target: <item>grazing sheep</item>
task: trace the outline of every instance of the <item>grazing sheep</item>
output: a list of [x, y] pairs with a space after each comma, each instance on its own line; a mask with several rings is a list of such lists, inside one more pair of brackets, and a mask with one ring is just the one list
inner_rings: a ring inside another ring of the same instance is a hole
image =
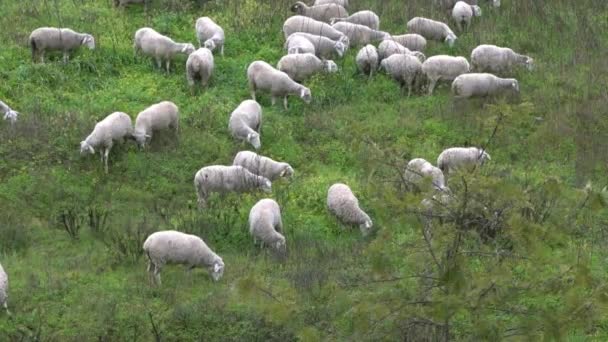
[[457, 37], [447, 24], [437, 21], [421, 17], [416, 17], [407, 22], [407, 27], [410, 32], [418, 34], [422, 36], [428, 40], [434, 40], [443, 41], [447, 43], [451, 48], [457, 39]]
[[338, 22], [349, 22], [355, 24], [363, 25], [368, 27], [374, 30], [379, 30], [380, 20], [378, 16], [374, 12], [367, 10], [363, 10], [365, 11], [360, 11], [353, 14], [347, 17], [341, 17], [343, 18], [336, 17], [331, 19], [331, 23], [332, 25]]
[[206, 268], [214, 281], [218, 281], [222, 277], [225, 266], [222, 258], [212, 251], [200, 237], [172, 230], [158, 231], [148, 236], [143, 245], [143, 249], [148, 258], [148, 271], [150, 282], [160, 286], [161, 280], [160, 272], [164, 265], [169, 264], [181, 264], [186, 265], [188, 273], [193, 269], [197, 267]]
[[306, 5], [303, 1], [298, 1], [291, 7], [291, 11], [299, 15], [309, 17], [319, 21], [329, 23], [332, 18], [342, 18], [348, 16], [348, 13], [344, 7], [340, 5], [336, 4], [329, 4], [310, 6]]
[[470, 69], [468, 61], [463, 56], [456, 57], [444, 55], [438, 55], [428, 58], [422, 65], [422, 71], [429, 81], [428, 94], [432, 95], [434, 89], [438, 81], [452, 81], [461, 74], [468, 73]]
[[1, 264], [0, 265], [0, 305], [6, 310], [7, 314], [11, 315], [10, 314], [10, 312], [8, 308], [8, 299], [9, 281], [8, 277]]
[[[461, 0], [439, 0], [441, 1], [441, 5], [444, 9], [448, 10], [452, 10], [458, 1], [463, 1]], [[502, 1], [498, 0], [486, 0], [486, 2], [492, 2], [493, 7], [500, 7]], [[478, 5], [478, 0], [465, 0], [462, 2], [464, 2], [469, 5]]]
[[352, 224], [359, 225], [361, 231], [364, 236], [369, 233], [373, 225], [372, 221], [368, 215], [364, 211], [359, 208], [358, 200], [347, 185], [340, 183], [336, 183], [331, 186], [328, 191], [327, 204], [329, 211], [345, 224]]
[[188, 83], [192, 90], [195, 83], [195, 79], [200, 79], [202, 88], [208, 87], [207, 86], [214, 70], [214, 58], [212, 52], [207, 48], [200, 48], [189, 55], [186, 64], [186, 77]]
[[387, 32], [370, 29], [369, 27], [362, 25], [355, 24], [347, 22], [338, 22], [331, 26], [337, 30], [341, 32], [347, 36], [351, 46], [356, 46], [365, 45], [370, 43], [388, 38], [390, 36]]
[[294, 54], [283, 56], [277, 64], [277, 69], [287, 74], [292, 79], [298, 82], [300, 82], [308, 78], [317, 73], [323, 72], [328, 73], [334, 73], [338, 71], [338, 67], [334, 61], [330, 60], [322, 60], [310, 53], [304, 54]]
[[390, 39], [385, 39], [379, 44], [378, 48], [378, 52], [380, 60], [382, 60], [394, 54], [412, 54], [412, 51], [395, 41]]
[[95, 148], [98, 148], [105, 167], [105, 172], [108, 173], [108, 157], [111, 149], [115, 142], [122, 142], [126, 138], [133, 138], [133, 128], [131, 119], [128, 114], [121, 112], [114, 112], [96, 124], [91, 134], [84, 140], [80, 144], [80, 154], [95, 154]]
[[378, 52], [375, 46], [369, 44], [364, 47], [360, 49], [356, 56], [356, 63], [359, 71], [367, 75], [371, 78], [374, 71], [378, 69], [379, 63], [379, 57]]
[[287, 99], [288, 95], [298, 95], [305, 103], [309, 104], [312, 99], [311, 91], [306, 87], [293, 81], [286, 73], [276, 69], [266, 62], [260, 61], [255, 61], [248, 66], [247, 73], [249, 86], [251, 93], [252, 99], [256, 101], [256, 91], [261, 90], [270, 92], [272, 105], [275, 105], [277, 97], [283, 97], [283, 102], [285, 110], [287, 110]]
[[407, 84], [408, 90], [408, 97], [410, 96], [416, 82], [420, 77], [422, 70], [422, 64], [419, 58], [412, 54], [394, 54], [383, 60], [380, 64], [380, 68], [384, 70], [396, 81], [400, 83], [402, 90]]
[[167, 101], [162, 101], [162, 102], [152, 105], [138, 114], [135, 121], [133, 136], [140, 147], [143, 149], [153, 136], [153, 131], [168, 129], [174, 129], [177, 135], [179, 124], [179, 109], [173, 102]]
[[165, 60], [166, 71], [169, 72], [171, 60], [179, 53], [189, 55], [196, 50], [191, 43], [177, 43], [168, 37], [162, 35], [151, 28], [144, 27], [136, 31], [134, 38], [134, 48], [135, 54], [142, 53], [147, 56], [154, 58], [156, 61], [158, 68], [162, 68], [162, 61]]
[[470, 5], [463, 1], [458, 1], [452, 10], [452, 17], [456, 24], [458, 28], [461, 32], [469, 26], [473, 16], [480, 17], [482, 14], [481, 8], [476, 5]]
[[[284, 46], [288, 54], [292, 54], [311, 53], [316, 54], [316, 50], [314, 44], [308, 39], [301, 34], [303, 33], [292, 33], [286, 40]], [[322, 37], [328, 40], [328, 38]]]
[[18, 116], [20, 113], [10, 108], [7, 104], [2, 101], [0, 101], [0, 114], [4, 114], [3, 119], [9, 121], [13, 126], [17, 120]]
[[444, 173], [446, 175], [459, 168], [464, 167], [470, 170], [478, 166], [482, 166], [486, 160], [491, 160], [490, 155], [485, 150], [475, 147], [455, 147], [453, 148], [449, 148], [445, 150], [438, 156], [437, 165]]
[[409, 161], [405, 169], [404, 176], [404, 180], [411, 183], [418, 185], [426, 178], [431, 178], [432, 183], [435, 188], [439, 190], [445, 190], [445, 180], [443, 172], [439, 168], [434, 166], [429, 162], [424, 159], [420, 158], [416, 158]]
[[392, 36], [388, 39], [396, 42], [413, 51], [418, 51], [422, 52], [426, 48], [427, 40], [422, 36], [418, 34], [404, 34], [400, 35]]
[[501, 75], [512, 73], [515, 66], [524, 66], [531, 71], [534, 65], [534, 61], [531, 57], [514, 52], [511, 48], [499, 47], [495, 45], [486, 45], [478, 45], [471, 53], [471, 60], [472, 70], [479, 72], [489, 72]]
[[229, 129], [233, 137], [250, 143], [255, 149], [259, 149], [261, 147], [260, 134], [259, 134], [262, 122], [262, 108], [255, 100], [245, 100], [232, 112], [229, 121]]
[[324, 36], [333, 40], [342, 42], [346, 45], [349, 45], [349, 40], [343, 33], [335, 29], [331, 26], [325, 23], [305, 16], [296, 15], [287, 19], [284, 23], [283, 27], [284, 37], [287, 38], [293, 33], [297, 32], [301, 32]]
[[452, 83], [452, 93], [457, 98], [483, 97], [490, 96], [495, 96], [505, 92], [510, 93], [512, 92], [519, 93], [519, 85], [517, 80], [512, 78], [501, 78], [488, 73], [469, 73], [458, 76]]
[[225, 37], [224, 30], [211, 19], [208, 17], [202, 17], [198, 18], [195, 24], [196, 35], [199, 42], [199, 47], [204, 47], [212, 51], [219, 47], [220, 53], [224, 57], [224, 47]]
[[288, 163], [275, 161], [270, 158], [248, 151], [240, 151], [235, 157], [233, 161], [233, 165], [238, 165], [247, 169], [251, 172], [269, 179], [270, 181], [274, 181], [279, 178], [284, 177], [292, 177], [294, 173], [293, 168]]
[[278, 253], [284, 254], [286, 251], [286, 242], [285, 237], [281, 233], [283, 229], [280, 207], [276, 201], [267, 198], [259, 201], [251, 208], [248, 221], [250, 234], [254, 237], [254, 244], [258, 239], [262, 241], [262, 245], [267, 245]]
[[[331, 39], [324, 36], [316, 35], [308, 33], [300, 32], [296, 32], [288, 37], [288, 41], [297, 38], [298, 42], [302, 37], [306, 39], [313, 44], [314, 48], [314, 52], [312, 52], [320, 58], [324, 58], [328, 59], [332, 58], [336, 55], [341, 58], [343, 57], [348, 47], [344, 42], [340, 41], [336, 41]], [[309, 51], [303, 51], [299, 53], [311, 52]]]
[[67, 63], [71, 52], [79, 48], [80, 46], [85, 45], [91, 50], [95, 49], [95, 41], [92, 35], [85, 33], [79, 33], [67, 28], [42, 27], [34, 30], [29, 37], [29, 44], [31, 48], [32, 56], [32, 61], [36, 63], [36, 55], [40, 53], [40, 59], [43, 64], [46, 50], [58, 50], [63, 52], [63, 61]]
[[221, 194], [231, 192], [246, 192], [258, 189], [268, 193], [272, 191], [271, 181], [264, 177], [256, 175], [241, 166], [231, 166], [214, 165], [201, 168], [195, 175], [194, 180], [194, 184], [197, 195], [197, 201], [200, 208], [204, 208], [209, 195], [214, 191]]
[[345, 7], [343, 8], [347, 8], [349, 5], [349, 0], [315, 0], [313, 6], [325, 5], [326, 4], [335, 4]]

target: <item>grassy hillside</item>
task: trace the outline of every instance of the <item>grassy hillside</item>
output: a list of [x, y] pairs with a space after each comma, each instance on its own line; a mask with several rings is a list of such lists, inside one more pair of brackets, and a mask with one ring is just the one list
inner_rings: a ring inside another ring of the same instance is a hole
[[[274, 182], [272, 196], [282, 207], [289, 254], [283, 259], [254, 246], [246, 225], [250, 207], [265, 194], [213, 196], [208, 210], [198, 211], [192, 181], [196, 170], [208, 164], [230, 164], [236, 152], [250, 147], [232, 139], [226, 130], [230, 112], [249, 95], [245, 72], [249, 62], [262, 59], [274, 65], [283, 54], [282, 23], [289, 15], [290, 0], [218, 0], [199, 5], [189, 0], [154, 0], [147, 14], [140, 5], [116, 10], [109, 0], [5, 0], [0, 19], [0, 98], [22, 114], [14, 127], [0, 121], [0, 261], [10, 277], [9, 304], [13, 317], [0, 313], [0, 340], [83, 341], [149, 341], [157, 337], [164, 341], [417, 340], [469, 340], [530, 339], [606, 340], [608, 333], [605, 236], [608, 220], [605, 191], [608, 154], [608, 61], [608, 4], [599, 0], [503, 0], [501, 9], [492, 9], [483, 1], [483, 14], [452, 48], [430, 41], [425, 55], [446, 54], [469, 56], [472, 49], [483, 42], [507, 46], [535, 57], [536, 70], [516, 72], [522, 95], [511, 100], [453, 102], [446, 84], [438, 88], [434, 96], [403, 97], [397, 84], [382, 74], [370, 80], [355, 73], [355, 48], [348, 51], [337, 74], [318, 76], [304, 83], [312, 90], [313, 101], [309, 106], [291, 97], [288, 111], [270, 105], [269, 95], [259, 96], [264, 112], [261, 154], [292, 164], [295, 178]], [[191, 96], [185, 80], [185, 57], [178, 58], [170, 75], [156, 69], [150, 60], [133, 57], [132, 36], [139, 27], [149, 26], [178, 40], [195, 43], [194, 21], [203, 14], [214, 18], [226, 31], [225, 57], [215, 56], [215, 72], [209, 89]], [[444, 148], [464, 145], [485, 146], [493, 160], [473, 174], [455, 176], [450, 184], [458, 200], [452, 209], [454, 222], [434, 221], [432, 241], [424, 232], [417, 204], [432, 192], [403, 191], [398, 174], [409, 158], [421, 157], [433, 162]], [[179, 142], [169, 134], [155, 136], [151, 147], [142, 153], [131, 142], [111, 150], [110, 171], [106, 176], [98, 156], [80, 157], [79, 144], [101, 118], [117, 110], [136, 116], [139, 111], [160, 100], [171, 100], [180, 107], [181, 119]], [[202, 269], [187, 275], [181, 267], [165, 267], [162, 288], [150, 288], [140, 244], [151, 231], [174, 229], [199, 235], [226, 261], [226, 273], [216, 284]], [[95, 35], [97, 50], [81, 49], [67, 65], [55, 54], [47, 64], [32, 64], [27, 39], [33, 29], [43, 26], [68, 27]], [[447, 19], [429, 0], [352, 0], [350, 12], [370, 8], [380, 15], [382, 29], [395, 34], [406, 33], [405, 24], [413, 16]], [[357, 229], [343, 228], [325, 209], [327, 187], [337, 181], [348, 183], [374, 221], [375, 233], [363, 239]], [[470, 216], [488, 223], [499, 233], [489, 240], [471, 221]], [[73, 218], [81, 229], [74, 239], [64, 231], [61, 216]]]

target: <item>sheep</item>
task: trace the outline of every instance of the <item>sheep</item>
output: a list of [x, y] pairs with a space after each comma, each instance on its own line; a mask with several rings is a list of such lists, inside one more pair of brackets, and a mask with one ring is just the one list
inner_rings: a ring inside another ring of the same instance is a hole
[[379, 63], [379, 57], [378, 52], [375, 46], [369, 44], [364, 47], [360, 49], [356, 56], [356, 63], [359, 71], [365, 74], [368, 74], [371, 80], [374, 71], [378, 69]]
[[347, 185], [340, 183], [335, 183], [328, 189], [327, 204], [329, 211], [345, 224], [354, 224], [359, 225], [360, 230], [364, 236], [369, 234], [373, 225], [372, 221], [368, 215], [364, 211], [360, 209], [358, 200]]
[[3, 119], [8, 121], [13, 125], [16, 123], [18, 116], [20, 113], [10, 108], [5, 102], [1, 101], [0, 102], [0, 114], [4, 114]]
[[233, 166], [214, 165], [201, 168], [195, 175], [194, 180], [194, 184], [197, 195], [197, 202], [200, 209], [205, 208], [208, 197], [212, 192], [216, 192], [222, 194], [230, 192], [246, 192], [258, 189], [268, 193], [272, 191], [272, 186], [271, 181], [267, 178], [253, 174], [242, 166]]
[[446, 149], [438, 156], [437, 163], [437, 167], [443, 171], [444, 175], [446, 175], [459, 168], [464, 167], [470, 170], [478, 166], [482, 166], [487, 160], [491, 160], [490, 155], [483, 149], [476, 147], [454, 147]]
[[415, 158], [408, 162], [404, 172], [404, 180], [410, 183], [418, 185], [426, 178], [430, 178], [434, 187], [439, 190], [443, 190], [447, 189], [445, 185], [445, 180], [443, 172], [439, 168], [434, 166], [429, 162], [424, 159], [420, 158]]
[[500, 47], [493, 45], [484, 44], [476, 47], [471, 54], [471, 60], [472, 70], [479, 72], [489, 72], [502, 75], [512, 72], [515, 66], [525, 66], [529, 71], [533, 70], [534, 62], [533, 58], [514, 52], [511, 48]]
[[452, 17], [455, 22], [460, 32], [467, 28], [470, 24], [471, 20], [473, 16], [480, 17], [482, 14], [481, 8], [476, 5], [470, 5], [463, 1], [458, 1], [455, 5], [452, 10]]
[[[437, 0], [441, 2], [441, 4], [440, 2], [441, 7], [447, 10], [452, 10], [456, 3], [462, 0]], [[497, 8], [501, 6], [501, 1], [499, 0], [486, 0], [492, 2], [493, 7]], [[465, 3], [469, 5], [478, 5], [478, 0], [464, 0]]]
[[313, 6], [316, 6], [328, 4], [335, 4], [345, 7], [343, 8], [347, 8], [349, 5], [349, 0], [315, 0]]
[[134, 38], [134, 48], [135, 54], [142, 53], [155, 59], [157, 64], [158, 68], [162, 68], [162, 61], [165, 60], [166, 71], [169, 72], [171, 59], [172, 59], [179, 53], [189, 55], [196, 50], [191, 43], [177, 43], [168, 37], [162, 35], [153, 29], [152, 28], [144, 27], [136, 31]]
[[421, 74], [422, 64], [419, 58], [411, 54], [394, 54], [383, 60], [380, 64], [380, 68], [384, 70], [395, 80], [400, 83], [402, 90], [407, 84], [408, 90], [408, 97], [410, 96], [415, 84], [416, 80], [418, 80]]
[[267, 178], [271, 181], [274, 181], [279, 178], [284, 177], [292, 177], [294, 173], [293, 168], [287, 163], [274, 161], [273, 159], [248, 151], [240, 151], [235, 157], [233, 161], [233, 165], [238, 165], [243, 167], [255, 174]]
[[422, 36], [418, 34], [405, 34], [401, 35], [391, 36], [389, 39], [394, 41], [398, 43], [412, 51], [418, 51], [423, 52], [427, 44], [427, 40]]
[[347, 17], [341, 17], [343, 18], [336, 17], [331, 19], [331, 23], [332, 25], [338, 22], [349, 22], [355, 24], [363, 25], [368, 27], [374, 30], [379, 30], [380, 22], [378, 15], [373, 12], [368, 10], [363, 10], [365, 11], [360, 11], [353, 14]]
[[[316, 50], [314, 44], [308, 39], [301, 34], [303, 33], [292, 33], [286, 40], [284, 46], [288, 54], [311, 53], [316, 54]], [[324, 38], [329, 40], [328, 38], [322, 37]]]
[[250, 234], [254, 237], [254, 244], [258, 238], [264, 244], [269, 246], [275, 251], [282, 254], [286, 253], [286, 241], [284, 235], [282, 235], [283, 227], [280, 208], [277, 202], [271, 199], [267, 198], [259, 201], [251, 208], [248, 221]]
[[162, 102], [152, 105], [139, 113], [136, 118], [133, 135], [138, 145], [143, 149], [147, 143], [151, 140], [154, 131], [162, 130], [170, 128], [175, 130], [176, 135], [179, 127], [179, 109], [173, 102], [167, 101], [162, 101]]
[[296, 15], [287, 19], [284, 23], [283, 27], [284, 37], [287, 39], [292, 33], [301, 32], [324, 36], [333, 40], [342, 42], [346, 45], [349, 45], [348, 37], [341, 32], [335, 29], [331, 26], [325, 23], [305, 16]]
[[262, 108], [255, 100], [244, 100], [231, 114], [229, 120], [229, 129], [233, 137], [250, 143], [255, 149], [259, 149], [261, 147], [260, 136], [260, 130], [262, 122]]
[[198, 18], [195, 24], [196, 35], [199, 42], [199, 47], [204, 47], [212, 51], [219, 47], [221, 56], [224, 56], [224, 47], [225, 37], [224, 30], [211, 19], [208, 17], [202, 17]]
[[341, 18], [349, 16], [346, 10], [343, 6], [334, 3], [321, 5], [311, 6], [306, 5], [303, 1], [298, 1], [291, 7], [291, 11], [299, 15], [309, 17], [319, 21], [329, 23], [332, 18]]
[[311, 103], [312, 97], [310, 89], [302, 85], [297, 83], [293, 80], [285, 73], [276, 69], [266, 62], [260, 61], [254, 61], [249, 66], [247, 70], [247, 74], [250, 92], [253, 100], [256, 100], [256, 92], [259, 90], [269, 91], [271, 94], [271, 102], [274, 106], [277, 97], [283, 97], [283, 104], [286, 111], [287, 109], [287, 97], [292, 94], [300, 97], [307, 104]]
[[43, 64], [46, 50], [59, 50], [63, 52], [63, 59], [64, 63], [68, 62], [70, 53], [83, 45], [87, 46], [91, 50], [95, 50], [95, 39], [91, 34], [74, 32], [72, 29], [66, 28], [42, 27], [34, 30], [29, 37], [29, 44], [31, 48], [32, 60], [35, 64], [37, 54], [40, 54], [40, 60]]
[[9, 281], [8, 277], [6, 273], [1, 264], [0, 265], [0, 305], [5, 309], [7, 314], [10, 315], [10, 312], [8, 308], [8, 299]]
[[126, 138], [133, 138], [133, 128], [131, 119], [128, 114], [121, 112], [114, 112], [96, 124], [91, 134], [87, 136], [85, 140], [81, 141], [80, 146], [80, 154], [95, 154], [95, 148], [98, 148], [105, 167], [105, 173], [108, 173], [108, 157], [111, 149], [115, 142], [122, 142]]
[[212, 251], [200, 237], [173, 230], [167, 230], [153, 233], [147, 237], [143, 245], [143, 249], [148, 258], [148, 265], [147, 269], [149, 278], [151, 284], [161, 285], [161, 278], [160, 274], [161, 270], [165, 264], [182, 264], [186, 266], [186, 269], [189, 275], [191, 270], [197, 267], [206, 268], [214, 281], [218, 281], [222, 276], [224, 272], [225, 266], [222, 258]]
[[186, 76], [188, 84], [193, 91], [195, 83], [195, 79], [200, 79], [202, 88], [206, 88], [213, 73], [214, 69], [214, 58], [212, 52], [207, 48], [199, 48], [188, 56], [186, 64]]
[[310, 77], [316, 73], [324, 72], [327, 73], [334, 73], [338, 71], [338, 67], [334, 61], [330, 60], [322, 60], [310, 53], [304, 54], [294, 54], [283, 56], [277, 64], [277, 69], [286, 73], [289, 77], [295, 81], [300, 82]]
[[465, 98], [476, 97], [495, 96], [505, 92], [519, 92], [519, 85], [517, 80], [513, 78], [501, 78], [488, 73], [471, 73], [458, 76], [452, 83], [452, 93], [457, 98]]
[[394, 54], [406, 54], [413, 55], [420, 59], [421, 63], [425, 61], [426, 57], [422, 52], [418, 51], [412, 51], [397, 42], [390, 39], [385, 39], [379, 44], [378, 49], [379, 56], [380, 60], [382, 60]]
[[314, 53], [320, 58], [324, 58], [329, 59], [336, 55], [341, 58], [343, 57], [348, 47], [344, 42], [340, 41], [336, 41], [331, 39], [324, 36], [301, 32], [297, 32], [290, 35], [287, 40], [288, 42], [293, 39], [298, 39], [299, 42], [302, 37], [306, 39], [312, 44], [314, 48], [314, 52], [310, 51], [302, 51], [299, 53], [311, 52], [309, 53]]
[[458, 57], [443, 55], [438, 55], [428, 58], [422, 65], [422, 71], [423, 73], [429, 81], [428, 94], [432, 96], [432, 94], [437, 82], [441, 80], [446, 81], [452, 81], [461, 74], [468, 73], [470, 70], [470, 66], [466, 58], [459, 56]]
[[391, 36], [387, 32], [370, 29], [369, 27], [362, 25], [355, 24], [347, 22], [338, 22], [332, 25], [333, 28], [341, 32], [347, 36], [349, 41], [352, 46], [365, 45], [375, 41], [386, 39]]
[[418, 34], [422, 36], [428, 40], [437, 40], [446, 42], [448, 46], [452, 47], [457, 39], [457, 37], [447, 24], [437, 21], [421, 17], [416, 17], [407, 22], [407, 27], [410, 32]]

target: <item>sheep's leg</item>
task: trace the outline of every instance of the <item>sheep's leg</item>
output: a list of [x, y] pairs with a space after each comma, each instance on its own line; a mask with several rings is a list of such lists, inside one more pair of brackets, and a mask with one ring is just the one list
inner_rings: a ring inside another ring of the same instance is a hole
[[220, 49], [221, 56], [224, 57], [224, 45], [222, 45]]
[[63, 62], [67, 64], [69, 60], [69, 53], [66, 51], [64, 51], [63, 54]]
[[409, 85], [408, 83], [408, 99], [411, 95], [412, 87], [412, 83], [411, 81]]
[[275, 96], [271, 96], [271, 104], [273, 107], [276, 103], [276, 98]]
[[250, 92], [251, 96], [254, 101], [258, 101], [256, 99], [256, 92], [253, 88]]
[[105, 168], [105, 172], [107, 175], [108, 171], [108, 159], [111, 147], [113, 146], [111, 145], [105, 149], [104, 156], [105, 162], [104, 160]]
[[40, 53], [40, 59], [42, 64], [44, 64], [45, 51], [43, 49]]
[[284, 109], [287, 110], [288, 108], [288, 100], [287, 96], [284, 96], [283, 101]]
[[432, 95], [434, 89], [436, 85], [437, 80], [433, 79], [431, 79], [429, 85], [428, 94], [429, 96]]
[[11, 312], [9, 311], [7, 302], [5, 301], [3, 305], [4, 308], [7, 314], [7, 315], [11, 316]]
[[156, 57], [157, 68], [158, 67], [160, 69], [162, 69], [162, 61], [160, 57]]
[[161, 278], [160, 271], [160, 267], [157, 266], [154, 271], [155, 283], [160, 286], [161, 284]]
[[169, 73], [170, 73], [170, 59], [167, 59], [166, 62], [166, 72]]

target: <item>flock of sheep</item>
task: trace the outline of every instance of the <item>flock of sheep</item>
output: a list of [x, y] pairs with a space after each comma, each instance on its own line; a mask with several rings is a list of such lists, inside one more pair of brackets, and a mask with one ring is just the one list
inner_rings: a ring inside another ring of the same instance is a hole
[[[359, 71], [372, 77], [376, 69], [382, 69], [402, 85], [408, 87], [408, 95], [422, 87], [426, 87], [430, 96], [439, 81], [452, 81], [452, 92], [455, 97], [493, 96], [508, 91], [519, 91], [518, 81], [482, 72], [491, 72], [501, 75], [510, 74], [517, 65], [532, 68], [533, 60], [510, 49], [491, 45], [481, 45], [472, 50], [470, 62], [465, 57], [442, 55], [426, 58], [423, 52], [428, 40], [445, 42], [451, 47], [458, 38], [446, 23], [416, 16], [407, 23], [409, 34], [393, 35], [380, 30], [380, 18], [371, 11], [362, 11], [348, 15], [348, 0], [316, 0], [312, 6], [299, 1], [290, 8], [296, 15], [287, 19], [283, 26], [286, 55], [280, 59], [276, 67], [264, 61], [252, 61], [246, 72], [252, 99], [243, 101], [230, 115], [228, 126], [231, 136], [250, 144], [256, 150], [261, 148], [262, 106], [255, 100], [258, 92], [270, 93], [273, 106], [279, 97], [286, 109], [288, 95], [295, 95], [308, 104], [313, 100], [311, 90], [300, 83], [318, 72], [338, 72], [337, 64], [327, 58], [342, 58], [350, 47], [361, 46], [355, 58]], [[190, 43], [179, 43], [149, 28], [141, 28], [134, 34], [134, 52], [154, 59], [159, 69], [163, 67], [169, 72], [171, 62], [177, 54], [187, 55], [186, 77], [191, 88], [198, 79], [205, 88], [214, 72], [214, 51], [224, 54], [225, 31], [210, 18], [202, 17], [195, 22], [195, 32], [200, 46], [198, 50]], [[272, 181], [294, 175], [294, 170], [288, 163], [276, 161], [251, 151], [241, 151], [235, 157], [231, 166], [214, 165], [202, 167], [193, 178], [199, 206], [204, 209], [211, 193], [244, 192], [256, 190], [272, 192]], [[81, 154], [93, 154], [99, 150], [106, 174], [108, 170], [108, 157], [113, 144], [132, 138], [143, 149], [156, 131], [171, 129], [179, 133], [179, 108], [169, 100], [152, 105], [138, 114], [134, 126], [129, 115], [122, 112], [112, 113], [96, 124], [93, 130], [80, 144]], [[142, 246], [149, 260], [148, 271], [152, 282], [160, 283], [160, 271], [165, 263], [185, 264], [191, 269], [198, 266], [207, 268], [214, 280], [219, 280], [224, 273], [224, 261], [198, 237], [175, 231], [161, 231], [150, 235]], [[429, 179], [440, 194], [449, 193], [446, 177], [451, 170], [480, 166], [491, 157], [482, 147], [453, 147], [443, 151], [438, 157], [436, 166], [421, 158], [412, 159], [404, 170], [404, 179], [415, 185]], [[287, 252], [279, 203], [271, 199], [262, 199], [250, 209], [249, 230], [254, 239], [280, 253]], [[43, 63], [46, 50], [63, 51], [63, 62], [68, 62], [70, 53], [82, 45], [95, 49], [95, 41], [92, 35], [65, 29], [45, 27], [32, 31], [29, 40], [33, 62], [39, 56]], [[328, 210], [345, 224], [358, 226], [364, 236], [372, 230], [372, 219], [360, 207], [356, 196], [346, 184], [337, 183], [328, 188], [327, 203]], [[437, 4], [449, 10], [457, 27], [462, 31], [470, 24], [472, 17], [482, 15], [476, 1], [436, 0]], [[0, 265], [0, 303], [6, 308], [7, 277]], [[14, 124], [19, 113], [0, 101], [0, 112]], [[120, 0], [119, 5], [144, 0]], [[500, 0], [492, 0], [494, 7], [500, 7]]]

